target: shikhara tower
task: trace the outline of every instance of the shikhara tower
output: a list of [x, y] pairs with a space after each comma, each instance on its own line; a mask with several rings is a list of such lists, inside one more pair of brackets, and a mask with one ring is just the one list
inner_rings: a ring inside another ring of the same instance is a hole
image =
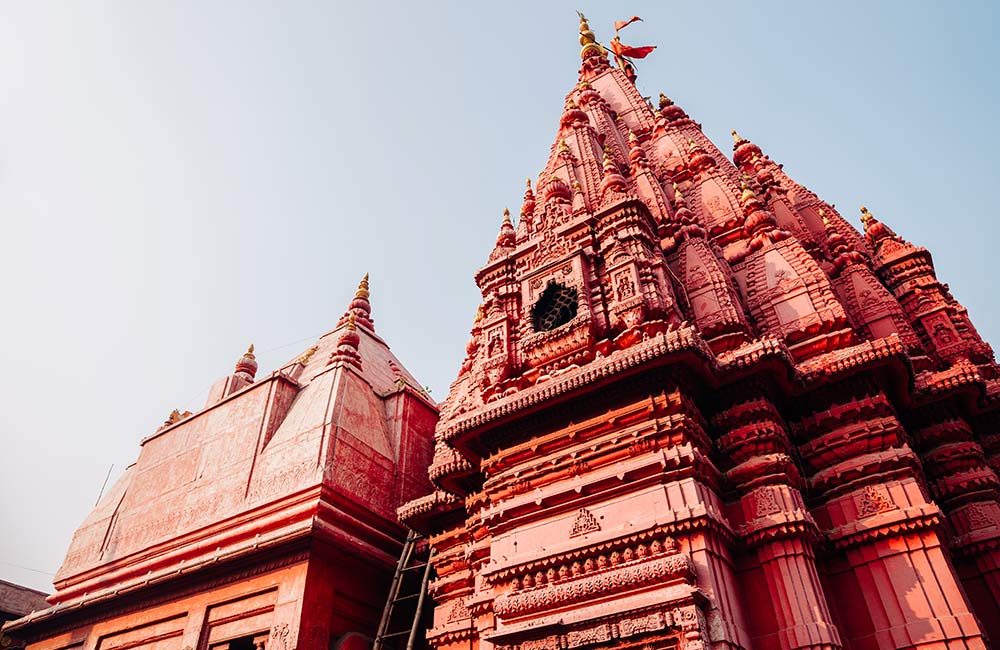
[[437, 606], [428, 641], [437, 649], [552, 650], [622, 648], [981, 648], [1000, 635], [1000, 547], [998, 375], [991, 350], [934, 271], [928, 251], [905, 241], [863, 208], [864, 233], [857, 232], [833, 207], [794, 181], [756, 145], [736, 134], [731, 162], [684, 111], [661, 94], [657, 108], [639, 94], [631, 71], [612, 67], [584, 19], [579, 80], [568, 94], [548, 163], [534, 184], [529, 181], [516, 226], [506, 213], [494, 249], [475, 278], [483, 297], [463, 364], [442, 409], [429, 476], [437, 490], [399, 510], [405, 522], [432, 535], [437, 576], [430, 589]]

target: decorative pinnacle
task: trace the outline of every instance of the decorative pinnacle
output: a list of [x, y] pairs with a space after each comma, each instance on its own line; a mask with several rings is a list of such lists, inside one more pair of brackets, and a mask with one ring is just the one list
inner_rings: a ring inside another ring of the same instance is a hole
[[732, 135], [734, 140], [734, 144], [741, 142], [743, 139], [734, 128], [731, 132], [731, 136]]
[[505, 207], [503, 213], [503, 223], [506, 224], [511, 224], [511, 219], [509, 209]]
[[586, 18], [582, 13], [578, 11], [578, 15], [580, 19], [579, 34], [579, 42], [582, 47], [580, 53], [582, 60], [594, 55], [600, 55], [602, 51], [600, 45], [596, 43], [596, 37], [590, 28]]
[[305, 365], [318, 349], [319, 345], [314, 345], [301, 354], [300, 356], [296, 358], [295, 362]]
[[564, 138], [560, 140], [559, 149], [558, 149], [560, 153], [571, 153], [568, 145]]
[[741, 182], [741, 188], [742, 190], [741, 199], [743, 202], [756, 197], [756, 194], [749, 186], [745, 178]]
[[865, 230], [867, 231], [874, 217], [868, 210], [865, 206], [860, 206], [861, 217], [861, 221], [864, 226]]
[[254, 345], [250, 344], [247, 351], [244, 356], [249, 358], [251, 359], [255, 359], [254, 352]]
[[354, 313], [351, 313], [347, 321], [346, 328], [352, 331], [356, 331], [356, 317]]
[[476, 313], [474, 323], [478, 324], [480, 322], [484, 319], [484, 313], [483, 306], [479, 305]]
[[532, 179], [528, 178], [526, 180], [526, 188], [529, 190], [531, 190], [531, 180]]
[[828, 227], [830, 226], [830, 222], [823, 209], [821, 207], [818, 211], [818, 215], [821, 219], [824, 225]]
[[370, 297], [369, 288], [369, 275], [370, 274], [366, 273], [360, 282], [357, 290], [355, 296], [357, 298], [362, 298], [367, 299]]
[[673, 183], [674, 198], [675, 202], [679, 202], [683, 201], [683, 195], [679, 187], [678, 183]]

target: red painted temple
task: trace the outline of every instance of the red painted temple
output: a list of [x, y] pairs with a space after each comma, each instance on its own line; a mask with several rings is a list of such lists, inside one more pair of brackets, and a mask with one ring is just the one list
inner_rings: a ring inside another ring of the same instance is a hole
[[614, 66], [581, 16], [582, 67], [566, 101], [548, 163], [533, 185], [529, 179], [517, 224], [505, 212], [495, 246], [475, 278], [483, 296], [461, 370], [439, 412], [374, 331], [366, 278], [338, 327], [293, 361], [260, 380], [251, 349], [198, 413], [177, 413], [143, 444], [139, 458], [78, 530], [55, 584], [52, 606], [4, 627], [32, 649], [363, 649], [373, 637], [405, 530], [396, 519], [429, 536], [435, 573], [427, 641], [434, 650], [601, 650], [983, 648], [1000, 636], [1000, 380], [992, 352], [934, 270], [929, 251], [907, 242], [862, 207], [863, 233], [735, 131], [732, 161], [709, 140], [695, 121], [663, 94], [655, 107], [636, 90], [633, 67], [621, 56]]
[[366, 276], [337, 327], [296, 358], [264, 378], [256, 378], [257, 364], [251, 350], [238, 361], [234, 374], [214, 384], [204, 409], [195, 414], [174, 412], [161, 428], [143, 441], [139, 457], [78, 529], [56, 578], [52, 606], [4, 628], [32, 649], [144, 649], [315, 650], [364, 648], [377, 623], [405, 532], [394, 515], [398, 505], [431, 489], [426, 477], [438, 409], [374, 330]]
[[736, 134], [732, 163], [681, 108], [661, 94], [657, 108], [639, 95], [629, 63], [612, 66], [584, 19], [579, 81], [568, 93], [551, 154], [533, 189], [530, 179], [516, 226], [506, 213], [488, 263], [474, 276], [483, 296], [463, 365], [442, 408], [429, 475], [437, 490], [399, 510], [404, 522], [431, 535], [437, 576], [430, 588], [436, 607], [428, 640], [438, 650], [981, 648], [1000, 636], [1000, 547], [998, 375], [991, 350], [935, 273], [928, 250], [909, 244], [862, 207], [863, 234], [851, 227], [834, 208], [791, 178], [755, 144]]

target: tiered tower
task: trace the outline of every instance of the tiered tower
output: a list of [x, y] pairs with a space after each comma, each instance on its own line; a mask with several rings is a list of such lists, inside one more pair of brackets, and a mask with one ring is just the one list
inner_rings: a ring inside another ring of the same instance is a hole
[[998, 376], [992, 353], [934, 271], [928, 251], [905, 242], [863, 208], [864, 234], [853, 229], [834, 208], [793, 180], [756, 145], [736, 134], [731, 162], [680, 107], [661, 94], [658, 109], [640, 95], [630, 73], [612, 65], [582, 18], [580, 79], [568, 94], [548, 162], [532, 188], [530, 179], [516, 227], [506, 213], [488, 263], [474, 276], [483, 296], [461, 370], [443, 406], [429, 476], [436, 490], [399, 510], [405, 522], [432, 535], [437, 577], [430, 590], [437, 606], [428, 641], [440, 650], [544, 650], [632, 648], [981, 648], [1000, 635], [1000, 547]]

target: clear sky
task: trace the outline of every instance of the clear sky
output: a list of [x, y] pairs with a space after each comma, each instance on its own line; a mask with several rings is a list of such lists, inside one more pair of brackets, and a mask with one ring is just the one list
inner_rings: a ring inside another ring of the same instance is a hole
[[173, 408], [198, 410], [212, 381], [226, 374], [252, 341], [264, 374], [303, 351], [341, 316], [362, 274], [369, 271], [376, 327], [407, 367], [441, 399], [457, 372], [478, 301], [472, 273], [487, 260], [505, 205], [517, 213], [526, 176], [535, 177], [545, 162], [566, 94], [578, 78], [577, 7], [605, 43], [613, 20], [641, 15], [622, 40], [659, 46], [639, 67], [639, 88], [646, 96], [666, 92], [728, 153], [734, 127], [853, 221], [862, 202], [907, 239], [931, 247], [938, 270], [988, 340], [1000, 342], [996, 294], [998, 168], [998, 4], [921, 2], [756, 3], [692, 2], [610, 3], [580, 2], [226, 2], [220, 1], [0, 2], [0, 521], [0, 578], [48, 590], [73, 532], [94, 504], [110, 465], [113, 481]]

